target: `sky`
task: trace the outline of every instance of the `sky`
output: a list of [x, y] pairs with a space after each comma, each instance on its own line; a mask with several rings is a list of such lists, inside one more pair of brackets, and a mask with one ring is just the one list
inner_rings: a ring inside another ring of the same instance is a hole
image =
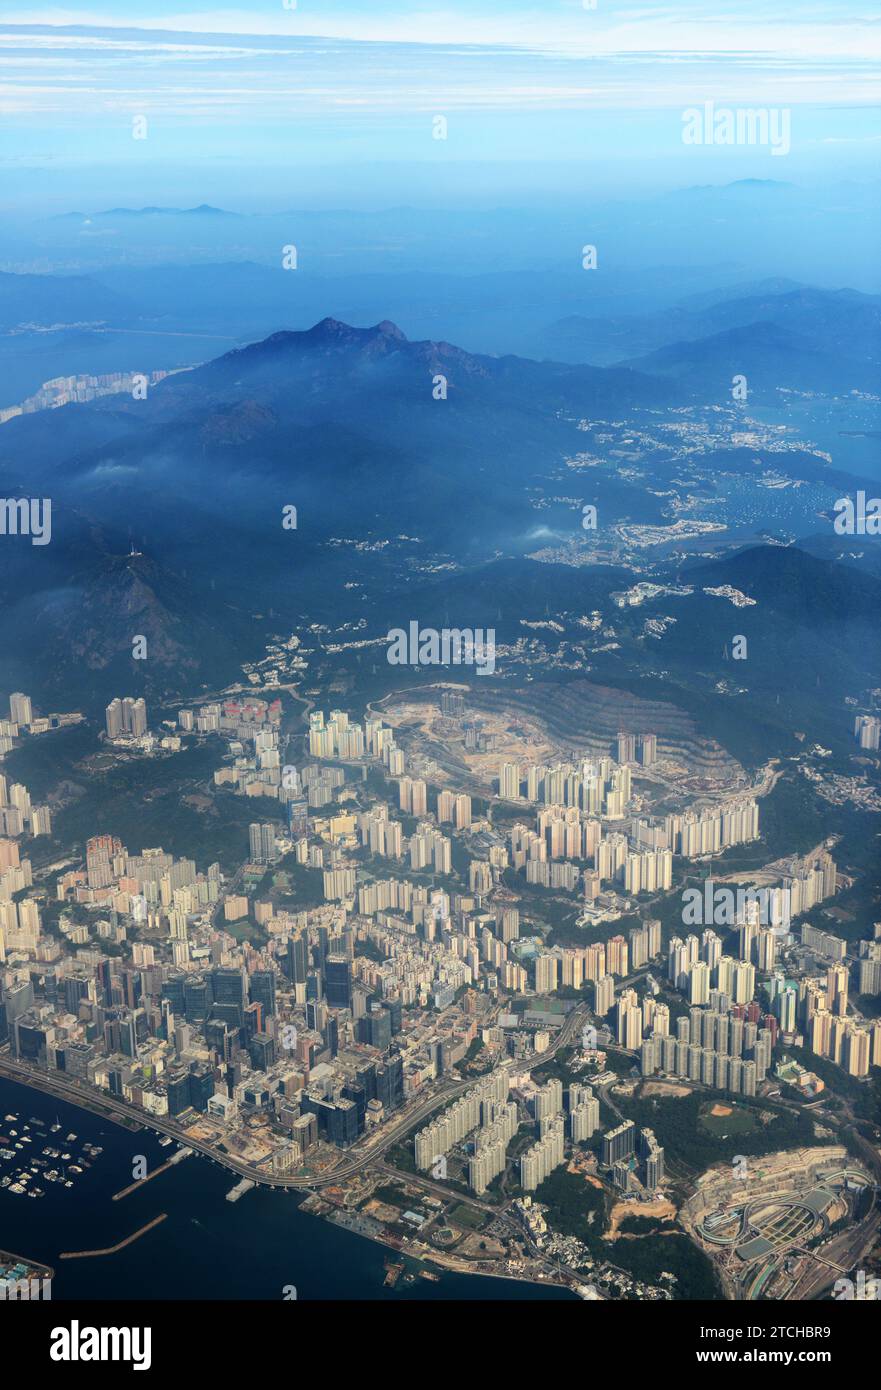
[[[15, 184], [15, 175], [46, 173], [45, 190], [63, 202], [77, 177], [89, 189], [141, 170], [154, 195], [198, 166], [216, 197], [238, 169], [243, 200], [261, 197], [259, 170], [270, 198], [278, 169], [309, 169], [303, 196], [323, 197], [327, 168], [375, 171], [373, 194], [382, 203], [401, 182], [382, 170], [418, 166], [448, 184], [451, 166], [475, 166], [461, 185], [477, 192], [475, 169], [560, 165], [560, 191], [578, 168], [598, 169], [610, 185], [641, 179], [674, 185], [711, 177], [784, 177], [840, 177], [876, 178], [881, 136], [878, 95], [881, 6], [861, 0], [713, 0], [684, 0], [679, 4], [597, 0], [594, 10], [575, 0], [309, 0], [253, 0], [229, 8], [207, 0], [85, 0], [56, 6], [35, 0], [4, 0], [0, 21], [0, 165], [15, 192], [40, 193], [34, 178]], [[793, 141], [788, 161], [773, 159], [767, 149], [744, 151], [682, 151], [682, 111], [710, 99], [730, 105], [792, 110]], [[133, 122], [145, 117], [146, 139], [133, 140]], [[435, 139], [437, 115], [447, 120], [446, 140]]]
[[879, 31], [879, 7], [867, 0], [759, 0], [684, 0], [677, 5], [628, 0], [596, 0], [593, 6], [580, 0], [442, 0], [258, 0], [227, 6], [207, 0], [142, 0], [134, 6], [124, 0], [96, 0], [58, 5], [25, 0], [9, 0], [4, 7], [5, 23], [19, 25], [81, 25], [96, 29], [115, 27], [210, 33], [266, 35], [313, 35], [365, 41], [386, 41], [428, 44], [475, 44], [493, 47], [521, 46], [581, 53], [666, 50], [827, 57], [866, 55], [867, 38]]

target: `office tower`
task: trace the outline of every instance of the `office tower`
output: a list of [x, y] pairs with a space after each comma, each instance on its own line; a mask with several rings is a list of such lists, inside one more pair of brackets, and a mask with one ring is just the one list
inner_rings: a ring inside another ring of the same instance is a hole
[[287, 944], [285, 969], [289, 979], [296, 984], [304, 984], [308, 973], [309, 957], [307, 938], [303, 935], [289, 937]]
[[273, 1016], [276, 1012], [276, 974], [270, 970], [256, 970], [250, 976], [250, 986], [249, 990], [251, 999], [261, 1005], [265, 1016]]
[[245, 1008], [248, 1002], [247, 979], [242, 969], [237, 967], [219, 967], [211, 971], [210, 977], [213, 1001], [211, 1008], [212, 1018], [218, 1019], [233, 1028], [240, 1028], [244, 1022]]
[[350, 1008], [352, 1004], [352, 987], [351, 964], [347, 957], [336, 954], [327, 956], [325, 963], [325, 993], [328, 1005], [332, 1008]]
[[306, 1016], [307, 1028], [314, 1032], [324, 1033], [330, 1016], [327, 1001], [323, 999], [308, 1000], [306, 1006]]
[[388, 1012], [377, 1005], [372, 1005], [366, 1016], [360, 1021], [358, 1035], [361, 1040], [380, 1051], [385, 1051], [389, 1048], [391, 1041], [391, 1020]]
[[[7, 986], [2, 994], [2, 999], [6, 1022], [10, 1025], [32, 1008], [34, 1001], [33, 985], [29, 980], [21, 983]], [[88, 996], [88, 982], [80, 979], [73, 982], [83, 988], [73, 994], [74, 1007], [70, 1008], [70, 1000], [66, 997], [65, 1001], [67, 1012], [78, 1013], [79, 998]]]

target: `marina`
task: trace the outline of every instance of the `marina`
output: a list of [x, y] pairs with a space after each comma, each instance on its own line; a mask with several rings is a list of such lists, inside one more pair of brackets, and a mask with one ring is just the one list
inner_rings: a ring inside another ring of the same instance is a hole
[[[79, 1153], [74, 1150], [80, 1139], [75, 1131], [69, 1131], [63, 1143], [70, 1146], [63, 1149], [43, 1143], [38, 1151], [28, 1147], [47, 1139], [51, 1133], [59, 1133], [62, 1127], [58, 1120], [50, 1126], [34, 1115], [23, 1122], [19, 1114], [11, 1111], [3, 1116], [5, 1130], [0, 1136], [0, 1188], [15, 1196], [26, 1195], [34, 1200], [46, 1196], [46, 1189], [34, 1180], [39, 1177], [44, 1182], [68, 1189], [74, 1188], [76, 1182], [103, 1152], [103, 1147], [84, 1142]], [[50, 1167], [49, 1163], [56, 1160], [57, 1165]]]

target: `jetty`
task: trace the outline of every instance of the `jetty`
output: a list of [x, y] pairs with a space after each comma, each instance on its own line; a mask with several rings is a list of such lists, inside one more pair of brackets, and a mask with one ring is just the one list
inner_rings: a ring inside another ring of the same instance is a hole
[[163, 1213], [115, 1245], [108, 1248], [75, 1252], [64, 1252], [58, 1257], [63, 1260], [79, 1258], [85, 1258], [114, 1255], [146, 1234], [167, 1219], [167, 1213]]

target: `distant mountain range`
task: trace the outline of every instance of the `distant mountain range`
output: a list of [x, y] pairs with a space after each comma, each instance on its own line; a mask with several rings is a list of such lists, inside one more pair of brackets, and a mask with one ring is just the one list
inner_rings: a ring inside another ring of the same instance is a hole
[[[15, 687], [55, 692], [55, 699], [97, 700], [116, 689], [176, 692], [235, 678], [242, 661], [260, 657], [269, 634], [316, 627], [331, 643], [379, 633], [409, 617], [460, 625], [500, 622], [499, 640], [516, 645], [527, 632], [520, 619], [541, 624], [554, 614], [608, 613], [619, 638], [595, 658], [606, 675], [631, 679], [635, 670], [666, 670], [685, 685], [699, 651], [716, 670], [726, 626], [754, 634], [758, 651], [780, 654], [780, 625], [794, 635], [789, 672], [810, 669], [818, 621], [829, 622], [836, 681], [855, 680], [867, 656], [865, 624], [879, 581], [843, 564], [773, 545], [715, 562], [686, 583], [735, 585], [761, 601], [743, 610], [702, 592], [668, 606], [663, 599], [619, 611], [609, 597], [633, 581], [626, 569], [538, 564], [525, 558], [548, 513], [535, 510], [535, 498], [556, 497], [566, 527], [577, 528], [583, 482], [565, 466], [582, 438], [578, 421], [654, 417], [687, 400], [692, 386], [636, 371], [472, 354], [444, 341], [411, 341], [389, 320], [361, 329], [329, 317], [303, 332], [283, 331], [151, 387], [145, 400], [119, 395], [14, 420], [0, 429], [0, 492], [52, 498], [53, 544], [33, 548], [23, 536], [0, 546], [0, 646], [20, 655]], [[664, 488], [612, 459], [586, 479], [608, 527], [616, 519], [665, 524]], [[646, 641], [642, 623], [656, 611], [677, 618], [661, 641]], [[672, 576], [677, 562], [646, 557], [641, 572]], [[148, 661], [133, 662], [130, 646], [135, 635], [147, 636]], [[752, 668], [757, 685], [773, 689], [772, 664]], [[296, 507], [296, 530], [283, 527], [284, 508]], [[569, 641], [585, 640], [576, 618]], [[839, 632], [833, 614], [847, 615]]]
[[641, 316], [591, 320], [574, 315], [549, 327], [542, 344], [559, 360], [626, 365], [635, 369], [683, 381], [696, 396], [711, 395], [735, 373], [742, 373], [764, 395], [773, 396], [778, 388], [827, 394], [856, 390], [875, 391], [881, 369], [881, 298], [850, 290], [828, 291], [804, 287], [788, 288], [776, 280], [731, 298], [694, 297], [668, 311]]
[[[0, 491], [52, 497], [53, 542], [34, 548], [21, 536], [0, 551], [0, 641], [34, 655], [42, 681], [69, 691], [103, 689], [121, 660], [133, 679], [177, 687], [188, 672], [198, 684], [230, 653], [232, 633], [241, 659], [258, 654], [273, 611], [291, 623], [309, 611], [340, 621], [346, 581], [398, 585], [400, 570], [441, 549], [458, 562], [487, 554], [503, 534], [524, 536], [536, 523], [527, 487], [561, 461], [573, 441], [573, 419], [594, 408], [622, 413], [671, 401], [670, 386], [630, 372], [480, 357], [443, 342], [411, 342], [389, 321], [362, 330], [328, 318], [305, 332], [283, 332], [163, 382], [140, 401], [125, 394], [13, 420], [0, 429]], [[609, 502], [623, 492], [649, 520], [661, 516], [657, 500], [611, 476]], [[142, 668], [131, 661], [131, 638], [143, 629], [152, 655]], [[282, 527], [284, 507], [297, 507], [296, 533]], [[132, 541], [150, 560], [134, 564], [124, 555]], [[27, 640], [35, 630], [45, 634], [46, 645]]]
[[[519, 354], [574, 365], [617, 366], [679, 383], [684, 397], [715, 402], [728, 394], [732, 375], [745, 375], [754, 400], [776, 400], [780, 390], [831, 395], [874, 391], [881, 371], [881, 297], [846, 289], [824, 291], [779, 278], [694, 293], [642, 313], [622, 313], [615, 280], [592, 281], [595, 314], [572, 314], [541, 326], [541, 305], [577, 301], [575, 286], [555, 275], [483, 276], [471, 282], [460, 276], [342, 277], [325, 281], [254, 263], [233, 260], [228, 263], [108, 270], [93, 278], [0, 274], [0, 334], [27, 325], [101, 324], [99, 336], [62, 344], [75, 370], [100, 373], [115, 359], [123, 369], [136, 370], [139, 353], [147, 366], [198, 362], [216, 354], [212, 342], [262, 339], [286, 321], [307, 322], [318, 305], [330, 301], [349, 318], [368, 316], [382, 297], [406, 307], [407, 318], [432, 333], [439, 319], [451, 319], [468, 339], [476, 329], [481, 342], [516, 345]], [[24, 334], [12, 354], [0, 335], [0, 367], [9, 379], [1, 406], [15, 403], [52, 376], [65, 359], [55, 335]], [[175, 209], [116, 210], [103, 216], [162, 217], [236, 217], [204, 206], [182, 213]], [[108, 329], [122, 331], [122, 340], [108, 338]]]
[[59, 221], [68, 221], [72, 220], [86, 222], [98, 219], [139, 218], [160, 216], [181, 217], [237, 217], [241, 215], [206, 204], [201, 204], [195, 207], [186, 208], [159, 206], [148, 206], [140, 208], [119, 207], [91, 213], [72, 212], [60, 215], [52, 220]]
[[[559, 462], [573, 443], [572, 421], [587, 413], [667, 406], [680, 398], [676, 388], [634, 372], [476, 356], [445, 342], [411, 342], [389, 321], [364, 330], [328, 318], [306, 332], [284, 332], [164, 381], [143, 402], [116, 395], [99, 401], [78, 416], [74, 456], [60, 459], [50, 421], [28, 421], [31, 458], [44, 458], [51, 474], [46, 483], [118, 522], [137, 495], [139, 518], [151, 515], [165, 487], [197, 513], [227, 510], [242, 524], [270, 527], [285, 502], [298, 503], [307, 534], [413, 531], [438, 541], [454, 527], [457, 550], [509, 512], [535, 524], [524, 488], [537, 474]], [[634, 506], [648, 518], [661, 515], [657, 501], [632, 488]]]
[[0, 332], [25, 324], [50, 325], [61, 323], [92, 323], [108, 320], [125, 323], [139, 312], [138, 307], [117, 290], [108, 287], [89, 276], [18, 275], [0, 272]]
[[756, 322], [692, 341], [679, 342], [625, 362], [631, 369], [678, 382], [696, 400], [730, 400], [733, 379], [744, 376], [751, 401], [774, 402], [781, 390], [803, 394], [838, 395], [859, 391], [871, 393], [878, 380], [878, 367], [870, 355], [878, 352], [878, 335], [873, 332], [868, 340], [855, 334], [846, 356], [811, 344], [808, 340], [774, 323]]

